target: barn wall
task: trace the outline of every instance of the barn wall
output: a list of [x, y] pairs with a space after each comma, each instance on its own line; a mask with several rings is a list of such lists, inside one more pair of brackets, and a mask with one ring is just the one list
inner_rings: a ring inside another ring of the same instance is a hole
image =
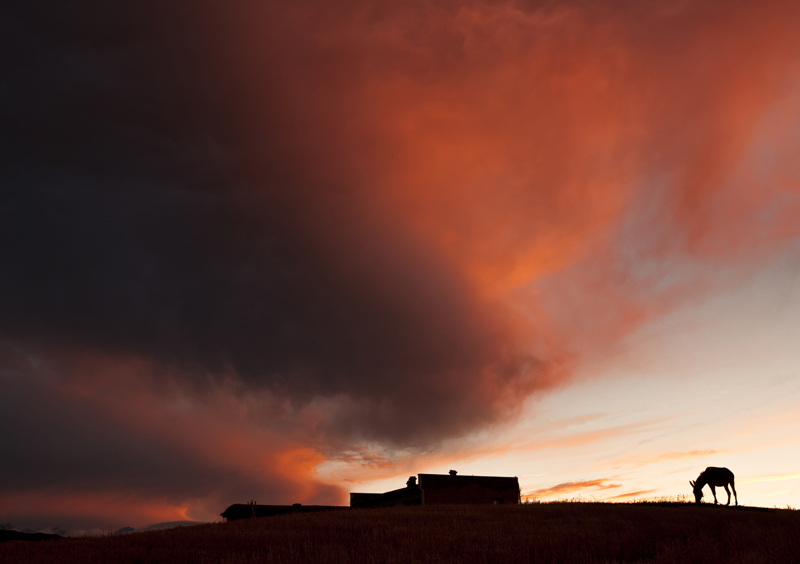
[[454, 484], [443, 488], [425, 489], [425, 505], [450, 504], [491, 504], [495, 503], [506, 504], [517, 504], [519, 499], [519, 492], [517, 488], [502, 490], [491, 489], [475, 484], [458, 485]]
[[414, 486], [388, 492], [378, 495], [368, 494], [362, 498], [363, 494], [351, 494], [351, 507], [386, 507], [416, 505], [422, 504], [422, 495], [421, 491], [418, 487]]

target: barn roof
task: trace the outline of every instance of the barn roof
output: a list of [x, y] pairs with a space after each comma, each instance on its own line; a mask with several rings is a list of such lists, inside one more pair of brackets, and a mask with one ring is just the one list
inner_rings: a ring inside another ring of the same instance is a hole
[[519, 489], [518, 477], [512, 477], [481, 476], [459, 475], [427, 474], [419, 474], [419, 485], [423, 490], [427, 490], [457, 486], [478, 485], [485, 488], [500, 491]]

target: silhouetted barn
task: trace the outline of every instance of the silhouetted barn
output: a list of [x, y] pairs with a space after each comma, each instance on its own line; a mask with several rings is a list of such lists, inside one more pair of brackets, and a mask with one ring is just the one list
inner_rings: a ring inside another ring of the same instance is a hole
[[304, 513], [335, 510], [340, 509], [349, 509], [345, 506], [304, 506], [300, 504], [288, 505], [267, 505], [245, 504], [233, 504], [226, 509], [221, 515], [225, 521], [232, 521], [241, 519], [267, 517], [271, 516], [288, 514], [293, 513]]
[[468, 504], [518, 504], [520, 497], [518, 477], [466, 476], [459, 476], [452, 470], [449, 475], [431, 474], [419, 474], [417, 478], [411, 477], [404, 488], [383, 493], [350, 493], [350, 506], [362, 508], [371, 507], [389, 507], [407, 505]]

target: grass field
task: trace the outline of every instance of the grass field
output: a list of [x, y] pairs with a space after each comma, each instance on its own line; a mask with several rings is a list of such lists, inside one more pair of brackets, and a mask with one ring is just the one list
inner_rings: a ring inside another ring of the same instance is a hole
[[613, 562], [704, 563], [800, 563], [800, 512], [792, 510], [676, 504], [547, 503], [515, 506], [439, 506], [356, 510], [326, 513], [297, 514], [115, 536], [32, 542], [9, 542], [0, 544], [0, 562], [27, 563], [255, 563], [467, 563], [609, 563]]

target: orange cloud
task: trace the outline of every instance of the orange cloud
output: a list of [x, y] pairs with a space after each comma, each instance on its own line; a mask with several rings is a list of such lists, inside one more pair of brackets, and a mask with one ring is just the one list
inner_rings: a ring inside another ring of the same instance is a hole
[[[761, 127], [776, 105], [791, 109], [797, 91], [796, 60], [798, 41], [791, 24], [798, 10], [787, 2], [722, 9], [716, 3], [596, 6], [567, 2], [551, 8], [477, 2], [461, 5], [424, 2], [411, 9], [383, 10], [362, 1], [315, 19], [302, 10], [276, 8], [280, 29], [265, 48], [287, 54], [279, 72], [298, 102], [286, 106], [300, 117], [311, 107], [319, 136], [303, 140], [321, 167], [351, 182], [360, 221], [379, 222], [431, 250], [435, 259], [455, 270], [476, 311], [475, 322], [495, 325], [504, 339], [495, 356], [530, 350], [546, 361], [540, 368], [501, 375], [503, 368], [485, 370], [474, 386], [495, 411], [513, 413], [514, 400], [569, 378], [571, 353], [611, 349], [622, 336], [681, 301], [708, 288], [707, 273], [694, 270], [696, 260], [731, 265], [783, 244], [798, 233], [797, 176], [788, 154], [766, 171], [750, 156], [758, 142], [776, 153], [789, 132]], [[329, 61], [347, 80], [300, 70], [307, 54], [279, 49], [292, 33], [307, 33], [332, 53], [347, 53], [340, 61]], [[331, 131], [348, 141], [332, 150]], [[264, 35], [257, 17], [251, 26], [254, 37]], [[783, 196], [789, 205], [775, 208], [772, 203]]]
[[1, 517], [27, 520], [34, 519], [44, 526], [65, 525], [64, 521], [91, 528], [118, 527], [131, 525], [137, 527], [160, 522], [191, 520], [187, 515], [187, 506], [171, 504], [162, 500], [144, 498], [134, 493], [94, 492], [90, 491], [68, 492], [34, 490], [30, 491], [6, 492], [0, 493]]
[[597, 420], [601, 416], [591, 415], [554, 422], [553, 427], [533, 433], [542, 436], [534, 440], [520, 439], [504, 442], [489, 442], [477, 439], [460, 441], [456, 444], [447, 444], [438, 449], [428, 452], [413, 451], [401, 454], [393, 453], [380, 454], [350, 446], [346, 454], [328, 459], [333, 463], [328, 478], [334, 481], [365, 483], [372, 481], [397, 478], [399, 484], [409, 475], [425, 469], [478, 461], [487, 461], [498, 457], [520, 455], [527, 453], [577, 448], [603, 441], [629, 439], [637, 434], [651, 432], [653, 428], [667, 420], [655, 420], [585, 431], [563, 432], [573, 425]]
[[[165, 373], [148, 362], [136, 358], [67, 356], [57, 372], [64, 378], [43, 389], [40, 383], [19, 380], [16, 388], [8, 386], [3, 389], [22, 406], [17, 416], [19, 428], [41, 428], [44, 434], [28, 433], [24, 451], [7, 451], [10, 460], [29, 476], [10, 485], [3, 493], [10, 501], [8, 516], [52, 515], [65, 526], [70, 507], [74, 507], [72, 523], [116, 516], [115, 526], [184, 519], [215, 520], [228, 504], [255, 499], [261, 503], [299, 503], [342, 504], [347, 494], [338, 487], [321, 482], [314, 468], [326, 458], [319, 450], [307, 445], [306, 430], [277, 432], [274, 414], [262, 419], [261, 414], [270, 397], [239, 397], [224, 386], [204, 394], [186, 394], [180, 387], [155, 393], [148, 378], [155, 372]], [[69, 370], [80, 370], [78, 374], [67, 378]], [[74, 502], [85, 497], [86, 504]], [[166, 388], [175, 384], [165, 380]], [[9, 461], [6, 471], [13, 471]]]
[[[36, 372], [47, 399], [14, 383], [40, 414], [66, 427], [80, 419], [69, 437], [99, 461], [140, 451], [142, 461], [174, 455], [174, 467], [204, 467], [190, 488], [176, 469], [158, 483], [116, 467], [106, 475], [110, 483], [124, 477], [157, 501], [151, 488], [181, 487], [175, 507], [219, 483], [234, 484], [190, 508], [210, 515], [223, 497], [266, 498], [278, 502], [342, 500], [343, 491], [322, 483], [313, 470], [325, 458], [398, 473], [410, 459], [397, 462], [349, 446], [364, 441], [425, 448], [515, 417], [528, 396], [570, 381], [575, 367], [614, 353], [625, 335], [676, 305], [729, 281], [798, 236], [800, 173], [797, 168], [799, 4], [788, 2], [519, 3], [426, 1], [400, 5], [350, 0], [339, 2], [165, 3], [157, 24], [141, 36], [163, 40], [140, 51], [165, 55], [164, 68], [152, 69], [167, 104], [143, 111], [138, 98], [107, 101], [60, 90], [54, 107], [66, 108], [58, 131], [86, 128], [69, 146], [54, 146], [46, 164], [39, 146], [57, 116], [41, 116], [41, 102], [29, 108], [22, 137], [36, 139], [30, 185], [20, 185], [11, 209], [30, 210], [16, 231], [36, 233], [27, 252], [8, 252], [8, 272], [28, 274], [3, 292], [3, 333], [27, 346], [13, 370]], [[475, 450], [471, 454], [578, 446], [637, 431], [623, 427]], [[146, 188], [110, 198], [106, 189], [65, 191], [60, 180], [41, 195], [40, 169], [64, 179], [65, 153], [91, 164], [71, 171], [70, 179]], [[128, 133], [98, 149], [95, 137], [111, 118], [121, 132], [141, 121], [146, 148], [132, 153]], [[86, 484], [96, 467], [51, 444], [47, 454], [74, 464], [64, 482]], [[540, 495], [616, 487], [596, 481], [566, 483], [534, 492]], [[79, 438], [107, 425], [126, 439], [117, 445], [96, 431], [102, 449]], [[39, 201], [63, 202], [53, 218], [40, 212]], [[97, 123], [74, 125], [75, 116], [98, 115]], [[86, 76], [110, 76], [105, 67], [89, 67]], [[104, 83], [90, 92], [127, 91]], [[163, 186], [178, 187], [162, 200]], [[108, 57], [88, 56], [87, 66]]]
[[644, 496], [651, 493], [658, 491], [659, 490], [654, 490], [641, 490], [630, 492], [609, 497], [603, 499], [610, 499], [608, 500], [619, 499], [623, 499]]
[[598, 479], [563, 483], [551, 487], [539, 489], [523, 494], [525, 498], [531, 498], [550, 497], [558, 495], [563, 495], [580, 491], [591, 488], [600, 491], [621, 487], [621, 484], [604, 484], [608, 479]]

